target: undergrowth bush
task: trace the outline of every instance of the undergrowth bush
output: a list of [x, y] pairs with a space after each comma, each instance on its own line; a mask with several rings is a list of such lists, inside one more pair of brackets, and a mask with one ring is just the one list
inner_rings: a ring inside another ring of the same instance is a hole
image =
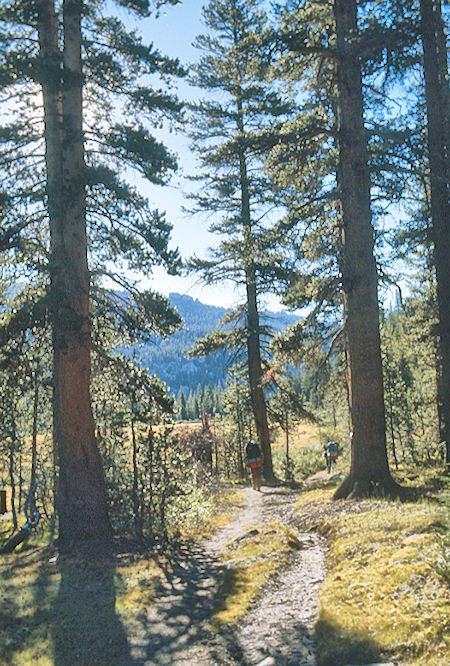
[[206, 491], [203, 490], [194, 473], [196, 462], [192, 453], [181, 442], [169, 424], [150, 429], [146, 433], [138, 432], [136, 437], [137, 455], [136, 469], [133, 468], [130, 442], [124, 438], [121, 447], [115, 446], [114, 463], [109, 465], [106, 470], [106, 476], [112, 523], [117, 534], [132, 534], [140, 538], [161, 542], [172, 536], [185, 533], [188, 527], [193, 528], [209, 519], [211, 511], [211, 502]]
[[201, 531], [203, 527], [211, 518], [214, 506], [211, 496], [208, 496], [204, 489], [196, 486], [191, 481], [188, 485], [184, 493], [174, 497], [170, 505], [167, 516], [170, 533], [174, 533], [185, 536]]
[[[320, 445], [310, 445], [299, 449], [293, 449], [289, 456], [289, 473], [287, 478], [292, 478], [295, 480], [302, 480], [320, 471], [325, 469], [326, 465], [322, 450]], [[275, 475], [280, 478], [286, 479], [286, 459], [285, 452], [280, 448], [273, 448], [273, 459]]]
[[311, 445], [300, 450], [294, 459], [295, 470], [295, 474], [303, 479], [324, 469], [326, 465], [322, 449], [317, 445]]

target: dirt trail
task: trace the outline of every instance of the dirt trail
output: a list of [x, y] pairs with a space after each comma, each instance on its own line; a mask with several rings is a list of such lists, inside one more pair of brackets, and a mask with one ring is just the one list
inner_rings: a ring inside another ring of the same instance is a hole
[[246, 488], [243, 504], [234, 521], [175, 562], [172, 573], [167, 573], [166, 587], [156, 604], [132, 631], [131, 646], [132, 663], [150, 666], [190, 666], [275, 665], [309, 666], [315, 664], [315, 649], [312, 633], [317, 611], [317, 593], [324, 576], [324, 548], [316, 536], [295, 531], [302, 547], [292, 555], [289, 565], [270, 581], [260, 599], [256, 600], [243, 620], [225, 632], [211, 633], [209, 622], [218, 604], [217, 585], [224, 566], [220, 559], [230, 541], [244, 534], [253, 527], [263, 526], [272, 518], [295, 529], [293, 507], [297, 494], [285, 489], [264, 487], [261, 494]]

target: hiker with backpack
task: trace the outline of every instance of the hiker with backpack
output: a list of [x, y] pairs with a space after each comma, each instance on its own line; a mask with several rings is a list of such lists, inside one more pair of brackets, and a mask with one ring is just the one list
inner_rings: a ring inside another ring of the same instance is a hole
[[244, 462], [246, 467], [250, 469], [252, 477], [252, 488], [260, 492], [261, 486], [262, 469], [263, 455], [258, 443], [249, 440], [246, 446], [245, 452], [246, 456]]
[[323, 445], [325, 459], [326, 459], [328, 473], [331, 473], [331, 469], [334, 462], [335, 464], [339, 454], [339, 447], [338, 443], [332, 440]]

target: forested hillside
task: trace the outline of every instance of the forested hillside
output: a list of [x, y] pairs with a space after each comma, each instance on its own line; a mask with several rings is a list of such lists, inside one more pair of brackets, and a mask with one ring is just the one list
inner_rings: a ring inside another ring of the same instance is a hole
[[[156, 337], [150, 341], [133, 347], [140, 363], [152, 373], [157, 374], [170, 388], [172, 392], [177, 393], [181, 386], [186, 394], [191, 390], [195, 390], [198, 386], [224, 384], [230, 357], [225, 351], [218, 351], [201, 358], [187, 358], [186, 353], [194, 344], [195, 340], [203, 337], [215, 328], [227, 311], [225, 308], [205, 304], [189, 296], [171, 292], [169, 299], [172, 306], [176, 308], [183, 320], [183, 327], [173, 335], [167, 338]], [[297, 321], [297, 317], [285, 312], [267, 312], [265, 316], [266, 323], [278, 331]]]

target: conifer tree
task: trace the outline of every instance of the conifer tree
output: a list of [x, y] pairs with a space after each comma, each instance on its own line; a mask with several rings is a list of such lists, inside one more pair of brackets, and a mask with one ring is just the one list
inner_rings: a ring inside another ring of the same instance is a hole
[[[204, 10], [203, 17], [210, 34], [197, 37], [196, 46], [202, 53], [199, 63], [194, 68], [193, 82], [210, 96], [195, 107], [191, 134], [203, 173], [197, 178], [206, 184], [196, 197], [194, 212], [205, 211], [213, 218], [209, 229], [221, 237], [218, 247], [212, 250], [208, 259], [193, 258], [191, 265], [208, 284], [228, 279], [245, 289], [245, 301], [235, 314], [235, 319], [241, 323], [241, 338], [245, 339], [249, 383], [257, 436], [264, 454], [264, 476], [269, 480], [273, 478], [272, 460], [265, 398], [261, 382], [263, 373], [262, 344], [262, 326], [260, 322], [260, 296], [273, 289], [283, 271], [283, 259], [278, 255], [271, 236], [269, 209], [276, 202], [271, 187], [263, 172], [261, 151], [268, 128], [275, 119], [286, 113], [288, 107], [264, 80], [270, 64], [262, 38], [267, 29], [265, 15], [255, 0], [211, 0]], [[222, 331], [217, 337], [209, 339], [209, 347], [203, 345], [203, 353], [231, 344], [235, 332]]]
[[179, 420], [184, 421], [187, 419], [187, 411], [186, 398], [182, 387], [180, 387], [177, 400], [177, 406], [178, 416]]
[[[287, 25], [281, 39], [303, 62], [302, 72], [310, 86], [304, 105], [306, 117], [294, 120], [281, 142], [291, 143], [294, 157], [300, 165], [299, 189], [289, 180], [295, 204], [293, 229], [296, 234], [295, 215], [308, 230], [298, 251], [299, 257], [309, 252], [318, 264], [321, 256], [325, 258], [328, 273], [320, 265], [316, 274], [299, 276], [296, 295], [303, 299], [311, 293], [319, 304], [312, 316], [323, 308], [343, 304], [343, 329], [346, 341], [348, 394], [350, 405], [352, 456], [350, 476], [336, 494], [343, 497], [382, 491], [398, 491], [390, 475], [387, 463], [377, 287], [378, 277], [374, 253], [375, 234], [372, 222], [370, 169], [385, 174], [391, 170], [385, 158], [386, 132], [376, 126], [370, 134], [365, 124], [366, 109], [371, 106], [372, 118], [376, 118], [376, 96], [363, 98], [362, 71], [373, 79], [378, 68], [384, 66], [383, 52], [386, 43], [391, 50], [412, 38], [407, 30], [405, 35], [394, 26], [380, 26], [369, 10], [372, 3], [365, 3], [357, 18], [357, 3], [353, 0], [342, 0], [328, 5], [312, 1], [289, 4], [297, 10], [295, 29]], [[311, 159], [320, 167], [312, 176], [305, 176], [301, 159]], [[315, 223], [316, 219], [323, 220], [324, 235]], [[329, 344], [337, 340], [340, 333], [335, 330]], [[385, 186], [387, 181], [378, 176], [377, 183]], [[360, 29], [361, 15], [365, 18], [364, 30]], [[378, 147], [378, 165], [375, 136], [382, 148]], [[313, 181], [312, 197], [307, 184]], [[308, 227], [309, 219], [313, 220], [313, 232]], [[370, 153], [368, 142], [369, 135], [372, 141]], [[331, 206], [331, 215], [324, 214]], [[315, 213], [322, 204], [323, 211]], [[325, 323], [319, 322], [318, 331]]]
[[214, 396], [212, 388], [210, 385], [206, 385], [203, 390], [203, 396], [202, 411], [210, 415], [214, 412]]
[[[72, 0], [13, 0], [0, 7], [2, 58], [1, 94], [10, 107], [0, 134], [5, 149], [0, 164], [6, 191], [4, 208], [5, 226], [2, 246], [26, 266], [28, 277], [45, 270], [49, 284], [45, 297], [12, 316], [18, 326], [32, 325], [39, 313], [48, 312], [53, 331], [54, 430], [59, 461], [58, 507], [60, 548], [64, 550], [91, 542], [107, 545], [111, 538], [101, 461], [97, 447], [90, 399], [91, 333], [90, 310], [91, 279], [107, 272], [107, 261], [121, 258], [128, 267], [149, 270], [154, 263], [164, 261], [172, 265], [177, 257], [167, 249], [170, 228], [162, 216], [150, 210], [146, 201], [118, 177], [124, 163], [155, 183], [161, 183], [175, 163], [168, 151], [151, 136], [145, 121], [176, 112], [179, 104], [170, 96], [150, 89], [142, 78], [155, 73], [166, 75], [181, 73], [178, 63], [163, 57], [151, 47], [146, 46], [115, 17], [103, 15], [107, 2]], [[163, 299], [149, 292], [141, 296], [133, 289], [124, 309], [103, 290], [102, 306], [110, 321], [129, 320], [127, 309], [134, 300], [141, 312], [146, 311], [153, 328], [178, 321]], [[144, 16], [149, 14], [150, 1], [115, 3]], [[121, 111], [126, 120], [118, 122]]]
[[357, 496], [373, 492], [378, 488], [389, 492], [395, 485], [389, 472], [386, 448], [385, 414], [379, 324], [378, 294], [377, 290], [378, 278], [373, 249], [374, 239], [370, 203], [370, 183], [367, 142], [364, 124], [361, 66], [358, 60], [357, 43], [357, 0], [342, 0], [334, 4], [336, 38], [339, 135], [339, 155], [338, 184], [342, 209], [342, 284], [344, 296], [347, 351], [347, 367], [351, 429], [351, 467], [349, 476], [336, 493], [336, 497]]

